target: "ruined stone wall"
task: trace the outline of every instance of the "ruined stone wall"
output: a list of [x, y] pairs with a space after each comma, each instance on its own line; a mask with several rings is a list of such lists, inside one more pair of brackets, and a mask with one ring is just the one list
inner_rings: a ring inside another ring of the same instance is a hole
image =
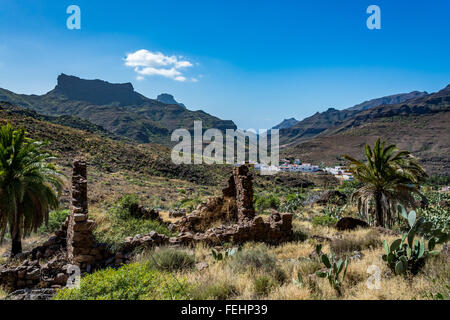
[[241, 165], [241, 166], [233, 168], [233, 174], [235, 189], [235, 197], [238, 210], [238, 221], [242, 222], [253, 219], [255, 215], [255, 211], [253, 205], [253, 187], [252, 176], [249, 171], [248, 167], [245, 165]]
[[250, 220], [230, 225], [222, 225], [218, 227], [212, 228], [203, 233], [193, 233], [188, 231], [181, 233], [177, 236], [169, 239], [169, 243], [173, 245], [188, 245], [201, 242], [210, 245], [222, 245], [225, 243], [230, 243], [241, 244], [250, 241], [262, 242], [270, 244], [277, 244], [292, 240], [293, 236], [292, 225], [292, 214], [288, 213], [281, 213], [275, 212], [270, 215], [266, 221], [260, 216]]
[[[200, 242], [212, 245], [220, 245], [224, 243], [243, 243], [249, 241], [258, 241], [273, 244], [277, 244], [292, 240], [293, 236], [292, 225], [292, 213], [279, 213], [275, 211], [265, 220], [261, 217], [255, 217], [255, 211], [253, 205], [253, 191], [252, 176], [247, 166], [234, 167], [231, 176], [228, 181], [228, 186], [222, 190], [222, 196], [211, 198], [205, 203], [201, 204], [192, 214], [182, 218], [174, 227], [181, 232], [177, 237], [168, 238], [159, 234], [146, 235], [127, 239], [127, 248], [134, 248], [140, 245], [150, 246], [154, 244], [189, 245]], [[212, 227], [213, 224], [217, 225], [218, 221], [222, 224], [217, 227]]]
[[221, 245], [228, 243], [241, 244], [250, 241], [262, 242], [270, 244], [278, 244], [293, 240], [292, 219], [292, 214], [288, 213], [284, 213], [272, 212], [270, 216], [265, 220], [260, 216], [243, 222], [211, 228], [204, 233], [188, 231], [182, 232], [176, 237], [170, 238], [155, 232], [145, 235], [138, 235], [126, 239], [124, 249], [124, 253], [132, 252], [136, 247], [149, 247], [165, 245], [180, 246], [187, 246], [202, 243], [213, 246]]
[[69, 261], [77, 265], [83, 270], [88, 269], [92, 265], [104, 258], [104, 253], [101, 247], [99, 247], [94, 238], [92, 232], [95, 226], [95, 222], [88, 219], [87, 175], [86, 162], [82, 160], [74, 160], [73, 165], [72, 185], [71, 194], [71, 203], [67, 234], [67, 257]]
[[233, 168], [232, 174], [228, 180], [228, 186], [222, 190], [222, 196], [211, 198], [197, 207], [191, 214], [185, 217], [175, 224], [176, 229], [182, 232], [189, 230], [195, 232], [204, 232], [213, 225], [219, 223], [232, 223], [248, 221], [252, 220], [256, 214], [253, 205], [253, 187], [252, 176], [249, 171], [247, 166], [243, 165], [238, 167]]
[[175, 228], [181, 232], [189, 230], [195, 232], [204, 232], [213, 225], [219, 223], [224, 223], [237, 222], [237, 207], [234, 198], [222, 197], [214, 197], [209, 199], [204, 203], [198, 206], [196, 210], [192, 214], [185, 216], [177, 223], [175, 223]]

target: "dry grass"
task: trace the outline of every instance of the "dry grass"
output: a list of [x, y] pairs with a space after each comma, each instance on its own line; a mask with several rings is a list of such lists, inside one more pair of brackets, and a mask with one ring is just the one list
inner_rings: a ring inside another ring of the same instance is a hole
[[105, 232], [110, 229], [111, 229], [113, 224], [113, 220], [111, 216], [103, 209], [96, 207], [92, 208], [90, 208], [89, 212], [90, 218], [94, 220], [96, 223], [96, 230], [101, 233], [101, 232]]
[[[429, 299], [433, 295], [440, 293], [448, 296], [448, 288], [450, 277], [450, 267], [445, 257], [430, 258], [425, 267], [419, 274], [413, 277], [396, 276], [390, 271], [380, 256], [384, 253], [380, 242], [386, 238], [391, 243], [396, 237], [381, 235], [373, 229], [358, 229], [358, 230], [339, 233], [335, 231], [331, 232], [334, 236], [345, 242], [345, 246], [339, 248], [341, 254], [357, 248], [362, 254], [362, 258], [350, 261], [340, 295], [331, 287], [326, 279], [316, 277], [314, 273], [324, 267], [316, 258], [307, 258], [314, 249], [316, 241], [292, 242], [276, 246], [268, 246], [252, 243], [245, 244], [242, 251], [249, 250], [256, 247], [276, 257], [278, 266], [286, 275], [285, 281], [276, 281], [276, 272], [271, 271], [256, 270], [243, 266], [238, 270], [230, 267], [233, 257], [226, 261], [214, 262], [211, 256], [209, 248], [199, 245], [192, 249], [198, 261], [206, 261], [210, 267], [202, 271], [195, 270], [183, 273], [194, 288], [191, 298], [198, 299], [279, 299], [292, 300], [325, 299], [330, 300], [339, 299], [352, 300], [357, 299], [394, 300]], [[373, 273], [368, 272], [370, 265], [379, 268], [380, 278], [380, 289], [369, 289], [367, 282]], [[302, 274], [303, 283], [300, 287], [295, 285], [292, 280], [297, 278], [298, 273]], [[306, 230], [312, 228], [307, 221], [297, 222]], [[321, 230], [314, 228], [316, 232], [329, 235], [327, 227]], [[332, 247], [328, 244], [324, 244], [323, 252], [329, 252]]]
[[376, 248], [380, 247], [382, 244], [381, 236], [376, 230], [372, 229], [357, 229], [357, 230], [349, 232], [350, 231], [344, 232], [336, 239], [331, 242], [330, 248], [332, 252], [338, 254], [342, 254], [349, 253], [355, 251], [360, 251], [365, 249]]
[[4, 289], [0, 287], [0, 300], [1, 300], [5, 299], [8, 294]]
[[161, 219], [163, 219], [163, 221], [167, 221], [168, 222], [173, 223], [181, 219], [181, 217], [170, 217], [169, 215], [169, 211], [159, 211], [159, 216], [160, 214]]
[[279, 246], [273, 247], [269, 250], [276, 255], [278, 259], [282, 260], [287, 259], [297, 259], [300, 257], [306, 257], [314, 250], [314, 246], [310, 243], [304, 242], [289, 242], [291, 243], [286, 243]]

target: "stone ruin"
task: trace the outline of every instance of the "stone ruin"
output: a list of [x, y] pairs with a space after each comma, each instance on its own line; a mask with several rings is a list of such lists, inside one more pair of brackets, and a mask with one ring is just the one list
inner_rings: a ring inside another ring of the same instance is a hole
[[292, 214], [288, 213], [280, 213], [273, 211], [266, 221], [260, 216], [256, 217], [253, 202], [253, 187], [252, 176], [246, 164], [233, 168], [232, 174], [228, 181], [228, 186], [222, 190], [222, 196], [209, 199], [206, 203], [200, 205], [192, 214], [182, 218], [181, 220], [174, 224], [174, 228], [180, 231], [178, 237], [169, 239], [169, 244], [187, 244], [199, 242], [203, 242], [210, 245], [220, 245], [227, 242], [240, 243], [251, 241], [257, 241], [275, 244], [292, 240], [293, 235], [292, 228]]
[[109, 254], [105, 247], [98, 244], [93, 236], [92, 231], [95, 227], [95, 221], [88, 219], [88, 205], [87, 182], [87, 173], [86, 162], [82, 160], [75, 160], [73, 166], [70, 214], [68, 218], [67, 237], [67, 257], [68, 261], [79, 266], [81, 270], [86, 270], [89, 265], [95, 265], [105, 259]]
[[[255, 241], [276, 244], [292, 240], [293, 236], [292, 225], [292, 214], [273, 211], [267, 219], [255, 215], [253, 204], [253, 193], [252, 176], [247, 166], [234, 167], [226, 188], [222, 190], [222, 196], [211, 198], [205, 203], [199, 205], [192, 214], [184, 216], [170, 227], [179, 231], [179, 235], [171, 238], [153, 231], [148, 234], [125, 238], [121, 251], [112, 253], [105, 244], [97, 243], [92, 233], [95, 224], [94, 220], [89, 220], [88, 211], [87, 180], [86, 161], [76, 159], [73, 164], [71, 195], [70, 214], [59, 230], [40, 246], [22, 254], [22, 263], [16, 266], [4, 267], [0, 266], [0, 285], [13, 290], [39, 287], [48, 290], [54, 290], [65, 285], [68, 277], [67, 270], [70, 265], [77, 265], [83, 273], [106, 267], [117, 267], [129, 260], [137, 247], [193, 245], [200, 242], [213, 246], [222, 245], [226, 243], [243, 243], [249, 241]], [[147, 212], [139, 206], [138, 211], [144, 217], [161, 220], [157, 211], [153, 210]], [[40, 265], [40, 258], [47, 260], [46, 264]], [[28, 295], [23, 293], [18, 296], [25, 297]]]
[[211, 198], [197, 207], [191, 214], [183, 218], [173, 225], [176, 229], [182, 232], [204, 232], [215, 224], [238, 223], [242, 223], [247, 222], [253, 219], [255, 215], [255, 211], [253, 205], [253, 193], [252, 178], [247, 166], [233, 167], [233, 171], [228, 181], [227, 187], [222, 190], [222, 196]]

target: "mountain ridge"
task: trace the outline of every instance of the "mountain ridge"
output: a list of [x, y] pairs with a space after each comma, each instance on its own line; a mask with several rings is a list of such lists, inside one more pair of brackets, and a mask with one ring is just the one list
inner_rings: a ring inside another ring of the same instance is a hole
[[5, 101], [21, 107], [32, 109], [40, 114], [50, 116], [75, 116], [102, 127], [111, 133], [126, 137], [141, 143], [159, 143], [165, 145], [171, 145], [170, 136], [172, 131], [179, 128], [185, 128], [192, 131], [194, 120], [203, 121], [203, 129], [214, 128], [221, 130], [236, 129], [234, 122], [230, 120], [222, 120], [203, 111], [191, 111], [179, 105], [168, 104], [146, 97], [135, 91], [131, 83], [115, 84], [100, 80], [88, 80], [61, 74], [54, 89], [42, 95], [30, 95], [18, 94], [8, 90], [0, 88], [0, 101]]
[[[358, 112], [328, 127], [311, 137], [295, 140], [284, 144], [281, 153], [285, 156], [297, 157], [302, 160], [319, 164], [329, 165], [344, 164], [342, 155], [347, 154], [362, 158], [363, 147], [366, 143], [373, 144], [376, 139], [380, 138], [396, 145], [401, 149], [410, 150], [414, 156], [419, 158], [429, 174], [450, 175], [450, 132], [447, 127], [450, 122], [450, 85], [437, 92], [392, 105], [382, 105]], [[288, 138], [280, 136], [280, 141], [287, 142]]]
[[340, 110], [333, 108], [329, 108], [323, 112], [318, 112], [298, 122], [293, 126], [280, 129], [280, 135], [281, 143], [284, 145], [288, 145], [300, 141], [307, 140], [319, 135], [330, 128], [340, 125], [362, 112], [376, 108], [381, 105], [389, 105], [394, 102], [402, 103], [408, 101], [425, 97], [429, 95], [427, 92], [413, 91], [412, 92], [393, 95], [372, 99], [356, 105], [352, 107]]
[[368, 100], [354, 106], [346, 109], [347, 110], [356, 110], [361, 111], [376, 107], [380, 105], [391, 104], [397, 104], [409, 100], [422, 97], [429, 94], [425, 91], [422, 92], [418, 91], [411, 91], [413, 92], [406, 93], [396, 94]]
[[297, 124], [299, 121], [293, 117], [292, 118], [286, 119], [283, 120], [283, 121], [276, 125], [271, 128], [273, 129], [286, 129], [291, 127]]

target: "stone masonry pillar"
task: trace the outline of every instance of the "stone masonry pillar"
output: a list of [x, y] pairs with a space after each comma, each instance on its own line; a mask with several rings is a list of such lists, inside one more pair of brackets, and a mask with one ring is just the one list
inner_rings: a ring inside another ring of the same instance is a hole
[[69, 261], [79, 266], [82, 270], [86, 269], [89, 264], [94, 264], [98, 255], [98, 250], [96, 247], [96, 242], [92, 234], [92, 230], [95, 226], [95, 222], [88, 219], [87, 175], [86, 162], [82, 160], [75, 160], [73, 163], [73, 169], [71, 195], [71, 202], [69, 220], [67, 232], [67, 253]]
[[253, 189], [252, 176], [249, 171], [248, 166], [242, 164], [241, 166], [233, 168], [233, 173], [235, 185], [236, 198], [236, 202], [238, 210], [238, 219], [241, 223], [246, 220], [252, 220], [255, 216], [255, 212], [253, 204]]

